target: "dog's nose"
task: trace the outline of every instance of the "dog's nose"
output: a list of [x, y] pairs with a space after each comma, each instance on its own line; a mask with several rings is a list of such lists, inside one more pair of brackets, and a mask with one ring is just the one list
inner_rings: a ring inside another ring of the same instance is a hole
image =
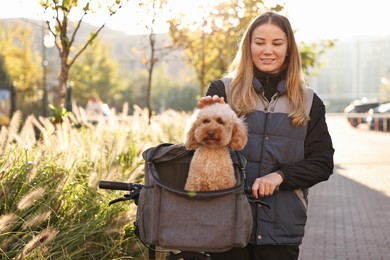
[[214, 131], [208, 131], [207, 136], [209, 137], [207, 138], [211, 138], [214, 137], [215, 133]]

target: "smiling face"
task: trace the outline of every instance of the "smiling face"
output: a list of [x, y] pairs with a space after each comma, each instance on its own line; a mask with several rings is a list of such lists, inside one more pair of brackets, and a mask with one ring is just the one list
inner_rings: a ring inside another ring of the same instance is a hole
[[287, 55], [288, 45], [287, 36], [278, 26], [268, 23], [259, 26], [253, 31], [251, 41], [251, 53], [253, 62], [256, 67], [261, 71], [267, 73], [272, 74], [280, 72], [285, 61]]

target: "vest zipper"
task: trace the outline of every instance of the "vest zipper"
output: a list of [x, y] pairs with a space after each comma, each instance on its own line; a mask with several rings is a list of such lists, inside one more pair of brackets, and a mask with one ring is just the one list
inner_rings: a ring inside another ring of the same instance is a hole
[[[273, 112], [277, 102], [279, 100], [278, 96], [279, 98], [279, 94], [277, 93], [275, 93], [272, 97], [270, 102], [269, 103], [270, 108], [271, 112]], [[272, 107], [271, 105], [272, 103]]]
[[[261, 96], [263, 104], [265, 108], [265, 112], [266, 116], [265, 122], [263, 130], [263, 140], [261, 150], [262, 150], [260, 159], [260, 163], [262, 166], [262, 163], [264, 152], [264, 147], [265, 141], [269, 140], [268, 139], [268, 134], [266, 131], [267, 126], [269, 118], [269, 113], [270, 115], [268, 108], [270, 107], [272, 113], [274, 109], [278, 100], [279, 95], [276, 92], [275, 94], [271, 99], [271, 101], [268, 101], [262, 94]], [[260, 168], [259, 177], [263, 176], [262, 175], [262, 167], [261, 165]], [[271, 105], [272, 102], [272, 107]]]

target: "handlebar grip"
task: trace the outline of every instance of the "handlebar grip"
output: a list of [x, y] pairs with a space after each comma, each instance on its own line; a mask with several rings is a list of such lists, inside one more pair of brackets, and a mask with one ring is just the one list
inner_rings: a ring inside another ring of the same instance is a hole
[[99, 181], [99, 188], [103, 189], [118, 190], [130, 191], [134, 189], [134, 184], [132, 183], [123, 182], [105, 181]]

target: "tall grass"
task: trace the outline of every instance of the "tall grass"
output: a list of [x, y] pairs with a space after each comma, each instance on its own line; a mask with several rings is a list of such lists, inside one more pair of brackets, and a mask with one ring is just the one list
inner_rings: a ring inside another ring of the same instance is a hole
[[142, 182], [143, 174], [143, 162], [142, 153], [145, 149], [163, 142], [181, 143], [187, 114], [171, 111], [155, 116], [149, 125], [146, 111], [136, 107], [133, 116], [127, 116], [126, 105], [122, 113], [110, 118], [100, 117], [94, 125], [85, 120], [85, 113], [81, 107], [77, 110], [60, 125], [53, 125], [49, 119], [31, 115], [22, 123], [22, 115], [17, 111], [13, 116], [9, 127], [1, 127], [0, 135], [0, 259], [145, 259], [145, 249], [132, 233], [136, 207], [133, 203], [118, 203], [108, 206], [110, 200], [123, 196], [123, 192], [102, 190], [97, 187], [99, 180], [107, 180], [133, 182]]

